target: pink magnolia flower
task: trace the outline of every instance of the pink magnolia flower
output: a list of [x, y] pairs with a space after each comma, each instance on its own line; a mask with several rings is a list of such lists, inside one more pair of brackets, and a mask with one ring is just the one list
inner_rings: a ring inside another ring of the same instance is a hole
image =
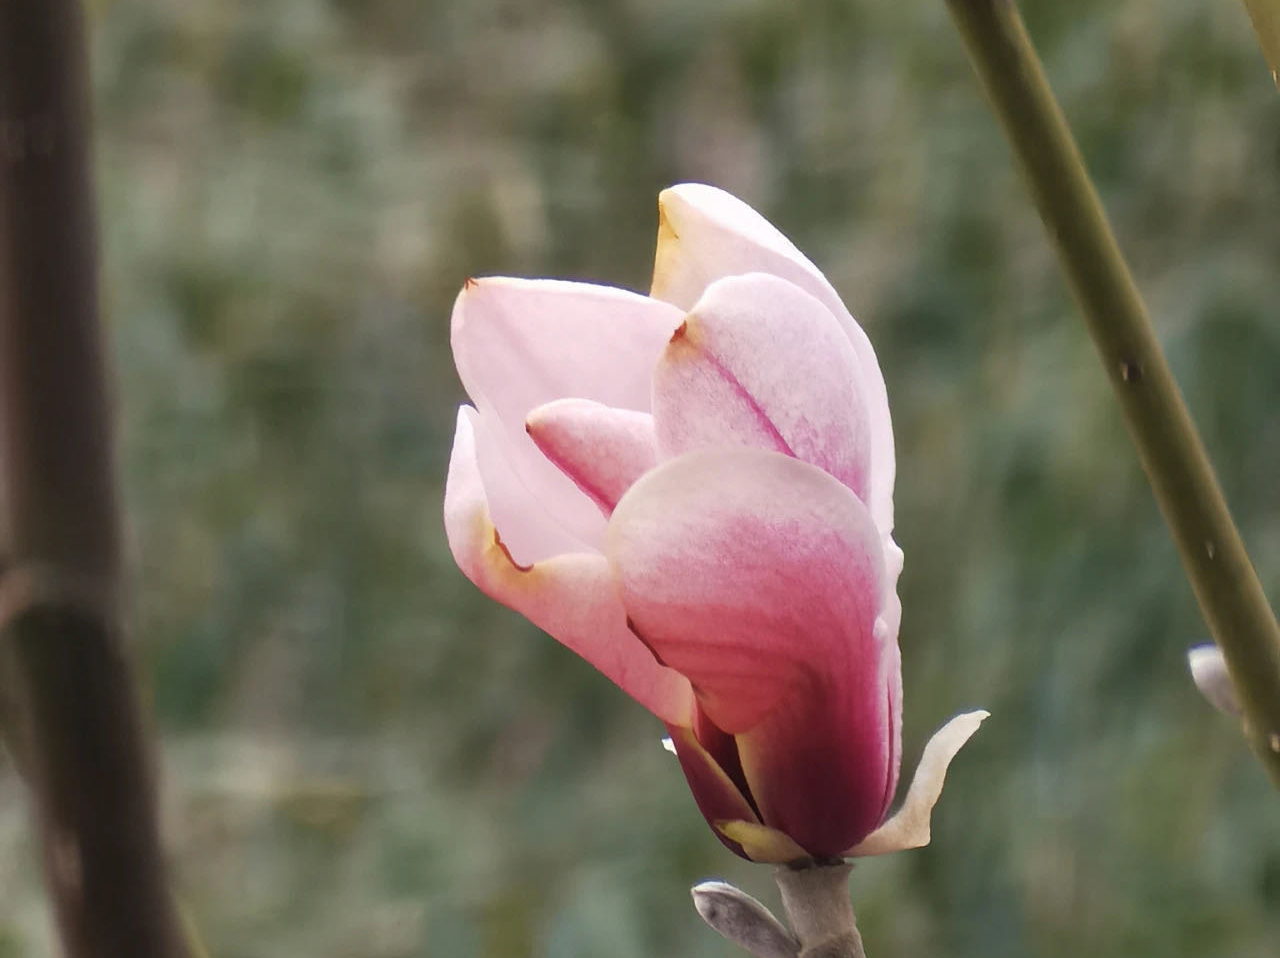
[[900, 604], [895, 591], [903, 554], [892, 539], [894, 448], [885, 386], [871, 344], [820, 271], [759, 214], [732, 196], [706, 185], [681, 185], [662, 192], [656, 269], [650, 295], [569, 282], [496, 278], [468, 281], [453, 307], [452, 342], [458, 373], [474, 405], [460, 408], [445, 497], [445, 526], [457, 565], [485, 593], [514, 609], [587, 660], [664, 722], [699, 808], [729, 847], [756, 861], [779, 861], [879, 853], [924, 844], [947, 764], [987, 713], [959, 715], [931, 740], [901, 811], [886, 822], [901, 762]]

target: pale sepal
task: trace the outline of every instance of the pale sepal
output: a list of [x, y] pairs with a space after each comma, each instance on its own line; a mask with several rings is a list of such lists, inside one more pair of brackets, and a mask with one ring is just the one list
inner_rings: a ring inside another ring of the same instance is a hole
[[859, 843], [844, 853], [845, 857], [864, 857], [921, 847], [929, 843], [931, 835], [931, 812], [940, 796], [949, 764], [990, 713], [983, 709], [957, 715], [938, 730], [926, 745], [902, 806], [884, 823]]

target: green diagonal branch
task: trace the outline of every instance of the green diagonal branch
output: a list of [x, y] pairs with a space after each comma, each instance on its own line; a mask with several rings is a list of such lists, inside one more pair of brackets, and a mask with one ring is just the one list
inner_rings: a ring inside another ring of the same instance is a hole
[[982, 82], [1011, 143], [1121, 405], [1133, 439], [1210, 630], [1223, 652], [1245, 714], [1246, 733], [1256, 754], [1280, 788], [1280, 629], [1227, 507], [1211, 465], [1156, 338], [1143, 303], [1013, 0], [946, 0]]
[[1270, 68], [1273, 80], [1280, 87], [1280, 0], [1243, 0], [1264, 56]]

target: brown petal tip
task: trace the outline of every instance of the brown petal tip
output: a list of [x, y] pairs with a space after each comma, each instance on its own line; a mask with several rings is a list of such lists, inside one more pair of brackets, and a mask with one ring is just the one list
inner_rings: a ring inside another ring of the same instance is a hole
[[519, 572], [528, 572], [533, 569], [533, 565], [523, 565], [517, 562], [513, 557], [508, 547], [502, 540], [498, 530], [494, 526], [493, 533], [493, 539], [496, 546], [502, 553], [509, 563]]
[[644, 634], [641, 633], [635, 624], [633, 619], [628, 615], [626, 618], [626, 626], [647, 649], [659, 665], [667, 668], [667, 664]]

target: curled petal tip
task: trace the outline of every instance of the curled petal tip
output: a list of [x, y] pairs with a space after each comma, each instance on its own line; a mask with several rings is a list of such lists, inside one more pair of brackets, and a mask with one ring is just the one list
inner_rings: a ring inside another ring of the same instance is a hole
[[606, 517], [610, 514], [617, 502], [634, 481], [658, 463], [652, 417], [647, 413], [614, 408], [587, 399], [558, 399], [534, 408], [525, 417], [524, 430], [544, 456], [592, 500]]
[[705, 881], [693, 887], [691, 893], [696, 910], [706, 923], [721, 935], [759, 958], [796, 958], [800, 945], [771, 912], [759, 901], [732, 885], [718, 881]]
[[903, 804], [895, 814], [859, 843], [844, 853], [848, 858], [878, 855], [927, 845], [931, 836], [931, 812], [940, 796], [948, 767], [955, 755], [990, 714], [987, 710], [977, 710], [955, 716], [938, 730], [926, 745]]
[[1191, 647], [1187, 653], [1188, 665], [1195, 685], [1210, 704], [1225, 714], [1240, 718], [1242, 711], [1221, 651], [1215, 644], [1205, 644]]

